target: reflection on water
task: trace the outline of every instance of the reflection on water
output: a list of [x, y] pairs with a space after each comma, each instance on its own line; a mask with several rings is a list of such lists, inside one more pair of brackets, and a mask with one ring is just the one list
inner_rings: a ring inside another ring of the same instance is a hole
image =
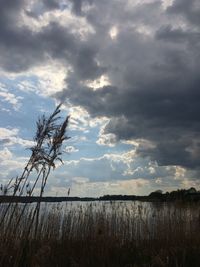
[[[189, 234], [197, 229], [200, 225], [200, 207], [196, 204], [184, 204], [160, 202], [119, 201], [95, 201], [93, 202], [72, 202], [50, 203], [41, 203], [39, 227], [41, 234], [47, 233], [52, 234], [52, 231], [56, 232], [59, 239], [64, 234], [74, 237], [84, 237], [96, 231], [102, 231], [108, 234], [120, 236], [127, 240], [128, 239], [139, 238], [142, 239], [156, 238], [159, 232], [159, 239], [167, 232], [176, 234], [180, 233]], [[21, 227], [29, 222], [29, 219], [35, 208], [36, 204], [12, 204], [9, 214], [15, 209], [14, 216], [18, 219], [23, 209], [25, 211], [20, 221]], [[2, 216], [8, 204], [1, 204], [0, 215]]]

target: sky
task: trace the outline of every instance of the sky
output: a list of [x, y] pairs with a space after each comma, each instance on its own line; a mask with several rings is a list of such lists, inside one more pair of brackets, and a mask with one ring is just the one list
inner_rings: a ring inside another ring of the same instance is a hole
[[98, 196], [108, 194], [130, 194], [143, 195], [159, 189], [164, 192], [193, 186], [200, 190], [200, 24], [200, 0], [126, 0], [39, 0], [0, 0], [0, 183], [5, 184], [10, 178], [20, 175], [31, 153], [29, 149], [33, 144], [37, 118], [44, 113], [48, 116], [59, 102], [63, 102], [62, 109], [63, 116], [70, 115], [68, 134], [71, 138], [63, 144], [63, 165], [59, 164], [51, 174], [45, 191], [46, 195], [66, 196], [70, 187], [72, 196]]

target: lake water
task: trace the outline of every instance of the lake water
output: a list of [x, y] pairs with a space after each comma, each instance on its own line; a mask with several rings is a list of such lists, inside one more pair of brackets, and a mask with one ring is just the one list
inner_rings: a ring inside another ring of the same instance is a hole
[[[189, 203], [185, 204], [177, 203], [153, 202], [127, 201], [95, 201], [93, 202], [72, 202], [50, 203], [41, 203], [40, 214], [40, 221], [41, 229], [45, 229], [46, 232], [56, 232], [59, 238], [64, 233], [73, 237], [91, 235], [91, 232], [96, 232], [97, 230], [106, 232], [115, 235], [121, 236], [127, 240], [129, 238], [151, 238], [159, 233], [159, 236], [163, 234], [167, 231], [173, 234], [181, 233], [188, 234], [200, 228], [200, 205]], [[12, 204], [10, 213], [12, 213], [12, 209], [15, 208], [15, 217], [19, 216], [20, 212], [26, 207], [25, 211], [22, 215], [27, 218], [21, 220], [21, 225], [29, 222], [30, 212], [32, 212], [32, 215], [37, 204], [34, 203], [30, 204], [17, 204], [17, 210], [15, 204]], [[0, 213], [1, 218], [6, 208], [7, 204], [1, 204]]]

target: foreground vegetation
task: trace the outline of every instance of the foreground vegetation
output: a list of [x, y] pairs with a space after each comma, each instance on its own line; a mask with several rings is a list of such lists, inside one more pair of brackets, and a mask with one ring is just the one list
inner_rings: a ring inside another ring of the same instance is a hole
[[[200, 266], [200, 208], [198, 204], [162, 203], [149, 203], [138, 204], [138, 202], [98, 202], [78, 204], [69, 203], [65, 205], [57, 204], [45, 205], [41, 207], [41, 213], [37, 226], [31, 222], [32, 214], [34, 210], [34, 204], [27, 207], [19, 223], [18, 217], [25, 204], [21, 204], [11, 207], [9, 212], [13, 217], [12, 208], [16, 210], [11, 224], [8, 216], [6, 221], [2, 224], [0, 234], [0, 266], [17, 266], [21, 267], [30, 266], [69, 266], [92, 267], [96, 266], [123, 267], [139, 266], [143, 267], [156, 266], [182, 267], [186, 266], [191, 267]], [[1, 203], [1, 215], [4, 211], [7, 205]]]

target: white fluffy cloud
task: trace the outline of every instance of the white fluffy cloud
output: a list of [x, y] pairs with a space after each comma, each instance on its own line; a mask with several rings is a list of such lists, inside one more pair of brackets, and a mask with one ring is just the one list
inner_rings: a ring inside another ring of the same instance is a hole
[[34, 142], [29, 140], [24, 139], [19, 137], [19, 129], [17, 128], [4, 128], [0, 127], [0, 140], [1, 144], [6, 144], [4, 145], [10, 146], [17, 145], [17, 144], [22, 146], [25, 147], [30, 147], [34, 145]]
[[25, 157], [20, 157], [13, 154], [11, 150], [6, 147], [1, 150], [0, 151], [0, 166], [1, 170], [0, 177], [0, 181], [4, 183], [4, 182], [7, 183], [12, 177], [13, 179], [13, 175], [15, 176], [20, 175], [28, 159]]

